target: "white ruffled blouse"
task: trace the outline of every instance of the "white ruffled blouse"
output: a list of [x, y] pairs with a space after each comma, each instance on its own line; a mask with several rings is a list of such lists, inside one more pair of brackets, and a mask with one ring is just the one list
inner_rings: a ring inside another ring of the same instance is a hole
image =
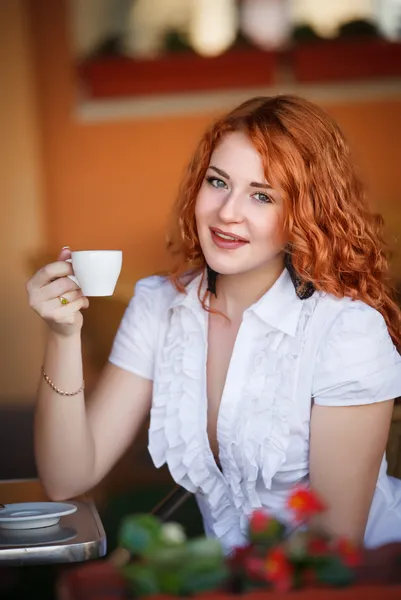
[[[167, 279], [152, 276], [138, 283], [115, 338], [110, 358], [113, 364], [153, 381], [153, 396], [149, 434], [149, 451], [156, 467], [167, 463], [174, 481], [195, 494], [203, 518], [206, 535], [218, 537], [226, 550], [244, 543], [248, 516], [257, 507], [265, 507], [287, 523], [289, 518], [285, 505], [289, 489], [295, 484], [308, 481], [310, 416], [312, 403], [329, 406], [363, 405], [401, 396], [401, 358], [393, 344], [381, 314], [362, 302], [318, 292], [304, 301], [297, 297], [288, 273], [285, 269], [272, 288], [256, 303], [245, 311], [235, 344], [219, 409], [217, 432], [221, 470], [217, 466], [209, 444], [207, 432], [206, 358], [207, 348], [208, 315], [198, 300], [199, 276], [190, 283], [185, 294], [177, 292]], [[383, 459], [365, 535], [365, 544], [372, 546], [401, 539], [401, 481], [386, 476], [386, 463]]]

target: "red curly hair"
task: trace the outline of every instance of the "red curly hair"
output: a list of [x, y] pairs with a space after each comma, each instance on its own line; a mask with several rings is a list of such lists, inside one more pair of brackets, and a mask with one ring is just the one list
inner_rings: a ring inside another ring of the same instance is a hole
[[184, 292], [183, 275], [189, 272], [194, 276], [205, 269], [205, 261], [198, 237], [195, 219], [195, 203], [213, 151], [224, 135], [236, 131], [243, 131], [248, 135], [262, 158], [267, 178], [278, 182], [285, 206], [284, 233], [290, 244], [294, 269], [304, 282], [312, 282], [315, 288], [338, 297], [348, 296], [362, 301], [376, 309], [383, 315], [393, 341], [399, 348], [401, 341], [401, 313], [393, 298], [388, 272], [388, 263], [382, 233], [382, 219], [369, 211], [363, 187], [352, 162], [349, 147], [338, 125], [320, 108], [307, 100], [294, 96], [282, 95], [273, 97], [257, 97], [249, 100], [215, 122], [204, 134], [185, 173], [175, 206], [168, 246], [175, 262], [169, 276], [177, 290]]

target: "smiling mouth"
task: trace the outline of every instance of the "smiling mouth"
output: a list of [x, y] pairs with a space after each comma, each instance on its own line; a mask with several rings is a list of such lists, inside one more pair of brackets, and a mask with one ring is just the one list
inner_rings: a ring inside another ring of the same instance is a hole
[[229, 241], [234, 242], [244, 243], [248, 243], [248, 241], [243, 238], [239, 236], [232, 235], [224, 232], [218, 229], [212, 228], [211, 227], [211, 232], [220, 239]]
[[215, 246], [221, 250], [228, 251], [232, 251], [242, 247], [249, 243], [248, 241], [243, 238], [222, 231], [214, 228], [210, 228], [211, 238]]

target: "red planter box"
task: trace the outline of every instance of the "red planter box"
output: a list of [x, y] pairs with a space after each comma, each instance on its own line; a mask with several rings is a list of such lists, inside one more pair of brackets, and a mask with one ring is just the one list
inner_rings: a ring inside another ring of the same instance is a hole
[[[70, 573], [64, 574], [59, 583], [57, 595], [57, 600], [128, 600], [130, 596], [124, 582], [116, 571], [108, 563], [99, 562], [73, 569]], [[285, 594], [268, 591], [257, 591], [237, 596], [227, 594], [223, 592], [210, 592], [194, 596], [192, 600], [280, 600], [284, 598], [290, 600], [401, 600], [401, 586], [367, 585], [360, 585], [342, 589], [330, 589], [326, 588], [316, 589], [311, 588]], [[175, 597], [163, 595], [149, 596], [144, 600], [183, 600]]]
[[[269, 592], [264, 591], [252, 592], [239, 596], [219, 594], [213, 594], [194, 597], [200, 600], [301, 600], [399, 600], [401, 596], [401, 587], [371, 586], [356, 586], [352, 588], [340, 589], [306, 589], [289, 593]], [[156, 596], [146, 599], [149, 600], [156, 600]], [[159, 596], [157, 600], [162, 600], [163, 596]], [[172, 600], [165, 596], [163, 600]]]
[[[399, 561], [401, 553], [401, 544], [393, 543], [374, 550], [365, 550], [363, 564], [357, 568], [356, 574], [358, 585], [342, 589], [316, 588], [310, 588], [285, 594], [268, 591], [259, 591], [236, 596], [221, 592], [209, 592], [195, 596], [194, 600], [268, 600], [281, 600], [285, 597], [289, 600], [401, 600], [401, 575]], [[102, 560], [76, 567], [66, 570], [59, 581], [57, 600], [118, 600], [131, 598], [125, 582], [116, 568], [109, 562]], [[145, 600], [173, 600], [170, 596], [157, 595]]]
[[309, 82], [343, 80], [356, 80], [360, 79], [401, 76], [401, 43], [392, 43], [382, 40], [335, 40], [333, 41], [317, 42], [296, 46], [291, 54], [292, 65], [295, 77], [299, 82]]
[[92, 98], [109, 98], [156, 94], [164, 94], [237, 88], [268, 85], [274, 82], [276, 72], [277, 54], [272, 52], [265, 52], [251, 49], [249, 50], [234, 50], [216, 57], [205, 58], [192, 54], [181, 54], [166, 56], [156, 60], [135, 60], [122, 57], [90, 59], [78, 65], [79, 78], [86, 94]]

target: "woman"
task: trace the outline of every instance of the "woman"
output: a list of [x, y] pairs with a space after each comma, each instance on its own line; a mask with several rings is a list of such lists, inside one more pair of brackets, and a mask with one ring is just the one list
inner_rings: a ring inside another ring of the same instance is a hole
[[[31, 307], [49, 323], [49, 336], [37, 404], [36, 453], [40, 476], [51, 498], [60, 499], [80, 494], [100, 481], [131, 443], [150, 410], [149, 451], [157, 468], [166, 462], [175, 481], [196, 494], [207, 534], [218, 537], [227, 551], [244, 542], [248, 514], [261, 505], [287, 520], [286, 499], [292, 485], [308, 481], [329, 505], [318, 526], [335, 535], [345, 535], [370, 547], [401, 538], [401, 482], [386, 476], [385, 450], [394, 398], [401, 395], [401, 359], [396, 347], [401, 341], [401, 314], [391, 297], [387, 281], [388, 272], [377, 220], [369, 213], [362, 188], [351, 162], [348, 147], [337, 125], [315, 105], [293, 96], [252, 99], [217, 121], [203, 137], [185, 175], [178, 198], [169, 245], [176, 264], [168, 277], [151, 277], [139, 282], [117, 333], [109, 361], [89, 403], [84, 404], [81, 349], [82, 310], [89, 304], [70, 279], [69, 249], [63, 249], [58, 261], [40, 270], [27, 285]], [[69, 301], [61, 305], [60, 295]]]

